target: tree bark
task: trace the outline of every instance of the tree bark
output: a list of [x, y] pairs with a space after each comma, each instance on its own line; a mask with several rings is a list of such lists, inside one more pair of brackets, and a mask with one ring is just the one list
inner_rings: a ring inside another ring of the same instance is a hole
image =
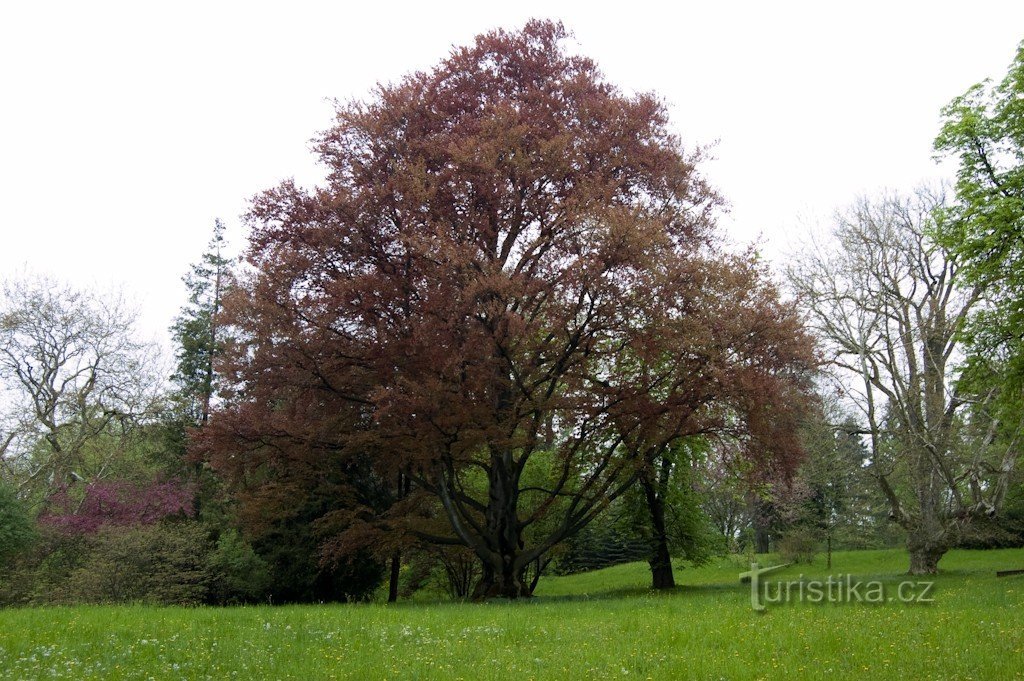
[[401, 556], [400, 551], [396, 551], [391, 555], [388, 603], [392, 603], [397, 602], [399, 593], [399, 580], [401, 564]]
[[931, 548], [920, 548], [916, 549], [910, 549], [910, 566], [908, 574], [915, 575], [933, 575], [938, 573], [938, 562], [945, 553], [945, 549]]
[[663, 539], [655, 545], [655, 553], [649, 561], [652, 577], [652, 588], [657, 589], [671, 589], [675, 587], [674, 575], [667, 543]]
[[907, 546], [910, 558], [909, 575], [933, 575], [938, 573], [938, 564], [940, 560], [948, 550], [948, 547], [940, 542], [921, 540], [912, 530], [908, 537]]
[[749, 498], [751, 517], [751, 521], [753, 532], [754, 551], [758, 554], [765, 554], [770, 552], [770, 530], [771, 520], [770, 518], [771, 510], [769, 506], [760, 496], [753, 494]]
[[[511, 449], [507, 447], [492, 447], [488, 474], [489, 496], [485, 511], [486, 531], [491, 557], [477, 553], [484, 563], [483, 576], [474, 593], [474, 598], [502, 597], [514, 599], [531, 595], [525, 579], [525, 566], [517, 567], [517, 563], [524, 546], [521, 523], [518, 516], [519, 474]], [[506, 410], [509, 399], [503, 389], [499, 394], [498, 411]]]
[[907, 524], [907, 543], [910, 560], [909, 575], [932, 575], [938, 572], [937, 563], [948, 549], [954, 525], [948, 514], [943, 511], [945, 491], [941, 475], [934, 464], [929, 452], [923, 448], [913, 448], [914, 457], [915, 483], [918, 509]]
[[473, 593], [473, 600], [482, 600], [494, 597], [501, 597], [512, 599], [529, 597], [533, 594], [524, 580], [521, 571], [518, 573], [511, 568], [511, 562], [506, 561], [501, 570], [497, 570], [488, 564], [484, 565], [483, 574]]
[[770, 536], [767, 528], [763, 526], [760, 522], [755, 522], [754, 535], [755, 553], [762, 554], [770, 553]]
[[[648, 472], [644, 472], [638, 479], [644, 491], [648, 509], [650, 514], [652, 535], [650, 539], [651, 553], [648, 560], [652, 576], [652, 589], [670, 589], [675, 587], [674, 577], [668, 541], [664, 499], [655, 485]], [[670, 466], [670, 463], [663, 463], [664, 466]]]

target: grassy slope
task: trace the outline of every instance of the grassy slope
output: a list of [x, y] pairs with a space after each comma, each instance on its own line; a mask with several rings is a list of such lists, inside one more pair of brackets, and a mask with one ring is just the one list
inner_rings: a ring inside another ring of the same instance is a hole
[[[998, 679], [1024, 678], [1024, 576], [995, 579], [994, 570], [1024, 566], [1024, 549], [986, 552], [954, 552], [944, 558], [932, 605], [783, 604], [758, 615], [749, 606], [749, 588], [736, 583], [741, 564], [730, 559], [677, 573], [682, 587], [672, 594], [653, 594], [644, 588], [648, 577], [644, 564], [632, 564], [581, 575], [543, 580], [536, 599], [521, 603], [364, 605], [179, 609], [138, 607], [75, 607], [0, 611], [0, 676], [7, 678], [53, 677], [119, 679], [155, 678], [550, 679], [614, 678], [687, 679], [803, 678]], [[902, 551], [837, 553], [831, 574], [855, 574], [895, 582], [907, 561]], [[788, 568], [782, 575], [825, 576], [822, 561], [813, 565]]]

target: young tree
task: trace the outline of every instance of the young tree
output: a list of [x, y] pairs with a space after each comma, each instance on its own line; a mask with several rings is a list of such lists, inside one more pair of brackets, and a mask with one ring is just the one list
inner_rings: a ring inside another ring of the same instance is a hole
[[[702, 412], [700, 417], [690, 419], [688, 435], [701, 437], [676, 438], [647, 449], [636, 479], [646, 503], [650, 524], [652, 587], [660, 589], [675, 586], [671, 560], [674, 547], [695, 557], [699, 555], [694, 519], [700, 513], [691, 488], [695, 449], [706, 450], [709, 437], [735, 444], [737, 465], [742, 462], [757, 470], [757, 477], [785, 481], [793, 474], [803, 451], [797, 436], [805, 404], [803, 373], [813, 364], [809, 347], [794, 319], [780, 304], [775, 290], [752, 268], [738, 280], [717, 282], [715, 313], [729, 319], [731, 329], [712, 345], [714, 353], [700, 353], [703, 361], [722, 353], [710, 362], [717, 366], [715, 378], [702, 372], [708, 368], [689, 364], [686, 388], [699, 397], [693, 406]], [[691, 341], [676, 346], [686, 352], [702, 346]], [[674, 541], [670, 541], [670, 526], [675, 526]], [[708, 324], [721, 324], [721, 320], [706, 319]]]
[[192, 266], [191, 271], [183, 279], [189, 291], [189, 301], [170, 328], [178, 347], [176, 354], [177, 365], [173, 378], [186, 405], [186, 411], [195, 424], [204, 425], [208, 422], [212, 397], [215, 389], [215, 362], [222, 349], [223, 342], [219, 320], [220, 308], [228, 277], [230, 261], [224, 254], [225, 242], [223, 223], [217, 218], [214, 225], [213, 236], [199, 263]]
[[[997, 425], [981, 406], [987, 396], [968, 394], [953, 378], [959, 366], [960, 335], [964, 322], [981, 297], [981, 288], [964, 281], [958, 257], [929, 237], [933, 218], [944, 204], [942, 194], [922, 190], [912, 197], [889, 195], [876, 201], [862, 200], [837, 217], [831, 249], [808, 251], [789, 271], [789, 277], [820, 336], [830, 344], [831, 364], [857, 383], [841, 383], [862, 414], [870, 445], [870, 469], [891, 507], [891, 517], [906, 530], [911, 574], [936, 573], [939, 560], [974, 516], [993, 513], [1000, 504], [1016, 457], [1016, 441], [999, 445], [983, 434]], [[969, 446], [966, 440], [972, 431], [977, 434]]]
[[707, 521], [698, 503], [692, 484], [694, 460], [700, 457], [705, 443], [696, 437], [687, 441], [679, 441], [640, 470], [637, 488], [642, 504], [638, 525], [648, 545], [647, 560], [651, 569], [652, 589], [669, 589], [675, 586], [672, 557], [681, 554], [696, 563], [705, 560], [709, 551]]
[[134, 338], [134, 313], [119, 296], [105, 298], [44, 277], [26, 277], [4, 282], [0, 304], [0, 414], [0, 460], [3, 476], [25, 493], [30, 486], [49, 491], [76, 480], [92, 480], [106, 476], [119, 454], [118, 439], [156, 412], [161, 392], [152, 347]]
[[748, 487], [742, 464], [738, 465], [735, 457], [731, 455], [737, 448], [735, 444], [722, 440], [711, 440], [705, 456], [695, 462], [694, 483], [704, 512], [723, 539], [726, 549], [730, 551], [740, 551], [742, 535], [752, 527], [751, 506], [748, 502]]
[[869, 457], [859, 434], [860, 429], [855, 420], [847, 418], [835, 403], [826, 403], [812, 413], [802, 429], [805, 457], [793, 482], [797, 492], [789, 497], [789, 507], [784, 512], [791, 524], [791, 530], [806, 531], [814, 541], [824, 541], [826, 549], [827, 568], [831, 570], [833, 550], [837, 542], [848, 537], [851, 532], [865, 532], [864, 523], [869, 519], [859, 516], [864, 510], [864, 503], [871, 495], [866, 493], [865, 484], [871, 483], [864, 469]]
[[[594, 63], [561, 48], [567, 34], [560, 24], [532, 21], [520, 32], [495, 31], [454, 52], [436, 68], [379, 88], [372, 101], [339, 107], [336, 126], [322, 135], [317, 148], [329, 171], [327, 185], [311, 192], [286, 183], [255, 200], [249, 261], [256, 273], [225, 303], [240, 336], [228, 364], [235, 397], [212, 424], [207, 444], [243, 423], [281, 451], [316, 456], [369, 455], [382, 476], [403, 472], [419, 490], [435, 497], [450, 525], [450, 534], [417, 533], [424, 540], [468, 546], [483, 565], [477, 595], [524, 596], [531, 591], [526, 571], [557, 544], [578, 531], [632, 485], [645, 463], [683, 437], [724, 427], [728, 410], [719, 405], [763, 399], [812, 361], [795, 313], [771, 296], [753, 256], [725, 256], [716, 249], [712, 219], [719, 202], [668, 129], [664, 106], [651, 95], [626, 96], [602, 79]], [[220, 445], [211, 448], [216, 466], [240, 448]]]

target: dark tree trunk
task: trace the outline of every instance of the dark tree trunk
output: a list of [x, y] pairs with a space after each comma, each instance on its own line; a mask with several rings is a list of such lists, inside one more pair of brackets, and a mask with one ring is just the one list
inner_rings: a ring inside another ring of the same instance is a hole
[[479, 601], [486, 599], [494, 583], [493, 569], [485, 562], [481, 568], [481, 576], [474, 589], [472, 595], [472, 600]]
[[[506, 447], [494, 447], [491, 452], [490, 468], [488, 472], [489, 496], [485, 512], [485, 527], [490, 543], [491, 556], [477, 552], [483, 563], [483, 575], [474, 593], [474, 598], [503, 597], [514, 599], [529, 596], [530, 591], [525, 578], [525, 566], [517, 567], [518, 560], [524, 547], [521, 524], [518, 515], [519, 481], [519, 470], [513, 458], [512, 450]], [[504, 398], [499, 404], [504, 405]]]
[[[512, 599], [529, 597], [533, 594], [524, 579], [521, 571], [517, 573], [510, 569], [495, 570], [492, 566], [484, 563], [483, 574], [474, 591], [473, 600], [482, 600], [494, 597], [502, 597]], [[510, 567], [511, 563], [505, 562]]]
[[655, 548], [655, 553], [649, 561], [652, 577], [652, 587], [655, 589], [671, 589], [675, 587], [674, 575], [669, 552], [667, 542], [663, 541], [659, 541]]
[[[552, 559], [550, 557], [546, 558], [539, 557], [533, 561], [533, 573], [529, 577], [529, 579], [523, 579], [524, 584], [528, 584], [528, 590], [531, 595], [535, 590], [541, 576], [546, 568], [550, 563]], [[530, 573], [525, 571], [524, 575], [528, 575]]]
[[830, 531], [827, 537], [827, 569], [831, 571], [832, 565], [832, 535]]
[[[391, 556], [390, 565], [389, 588], [388, 603], [397, 602], [399, 591], [399, 580], [401, 564], [401, 554], [400, 550], [395, 550]], [[400, 471], [397, 475], [395, 494], [396, 501], [403, 499], [409, 495], [411, 480]]]
[[644, 492], [651, 521], [650, 556], [648, 560], [652, 575], [652, 589], [669, 589], [675, 587], [674, 575], [671, 560], [665, 514], [664, 494], [672, 464], [667, 458], [662, 458], [658, 483], [657, 485], [649, 472], [645, 471], [638, 478]]
[[399, 591], [399, 579], [401, 564], [401, 555], [399, 551], [395, 551], [391, 556], [389, 586], [388, 602], [391, 603], [397, 602]]
[[762, 554], [770, 553], [770, 539], [768, 529], [759, 524], [754, 527], [754, 537], [755, 553]]
[[753, 504], [753, 509], [752, 518], [754, 534], [754, 549], [756, 554], [765, 554], [770, 552], [770, 510], [767, 504], [761, 499], [755, 497]]

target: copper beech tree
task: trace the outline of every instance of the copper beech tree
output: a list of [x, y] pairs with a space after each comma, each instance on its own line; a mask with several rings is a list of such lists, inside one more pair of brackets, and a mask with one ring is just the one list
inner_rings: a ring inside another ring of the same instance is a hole
[[565, 52], [563, 26], [534, 20], [517, 32], [494, 31], [455, 51], [436, 67], [378, 88], [369, 101], [338, 106], [336, 124], [319, 137], [315, 148], [329, 172], [324, 186], [307, 191], [287, 182], [255, 199], [251, 213], [250, 275], [238, 283], [225, 305], [236, 339], [224, 368], [230, 392], [199, 443], [214, 465], [249, 486], [322, 457], [368, 461], [395, 501], [408, 493], [432, 500], [437, 515], [409, 513], [403, 527], [409, 538], [469, 547], [483, 566], [476, 596], [529, 596], [528, 567], [591, 521], [679, 440], [698, 433], [738, 436], [756, 457], [786, 463], [796, 451], [787, 435], [813, 353], [794, 311], [782, 304], [752, 255], [727, 255], [716, 245], [714, 215], [720, 203], [668, 127], [664, 106], [651, 94], [627, 95], [604, 81], [592, 60]]

